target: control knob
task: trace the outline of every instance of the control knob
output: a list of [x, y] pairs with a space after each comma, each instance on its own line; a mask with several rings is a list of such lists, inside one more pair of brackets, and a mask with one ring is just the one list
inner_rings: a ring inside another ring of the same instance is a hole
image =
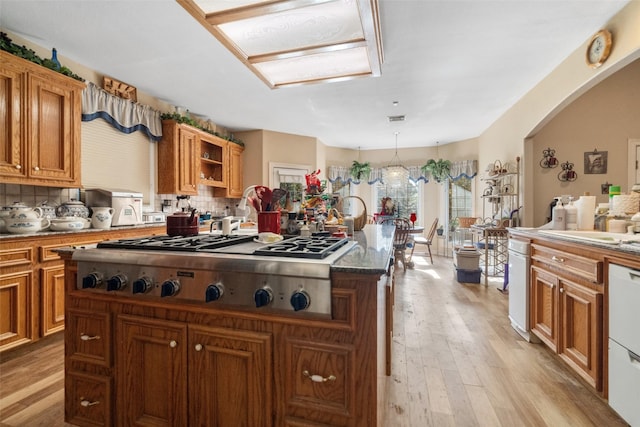
[[103, 282], [103, 278], [102, 274], [97, 272], [93, 272], [82, 278], [82, 287], [83, 289], [92, 288], [96, 288], [101, 286]]
[[205, 302], [217, 301], [223, 296], [224, 292], [224, 285], [220, 282], [216, 282], [218, 283], [213, 283], [208, 285], [205, 292]]
[[295, 311], [303, 310], [309, 307], [310, 303], [310, 298], [307, 292], [301, 289], [293, 293], [290, 299], [290, 303], [294, 310]]
[[118, 274], [114, 276], [107, 280], [107, 291], [118, 291], [122, 290], [126, 287], [127, 283], [127, 277], [123, 274]]
[[144, 276], [137, 279], [132, 283], [132, 292], [133, 294], [140, 293], [145, 293], [151, 290], [153, 286], [153, 280], [148, 277]]
[[254, 296], [255, 303], [257, 308], [270, 304], [273, 299], [273, 294], [272, 290], [268, 287], [264, 287], [255, 291]]
[[180, 288], [180, 284], [178, 280], [174, 279], [170, 279], [162, 283], [161, 288], [161, 297], [174, 296], [179, 292]]

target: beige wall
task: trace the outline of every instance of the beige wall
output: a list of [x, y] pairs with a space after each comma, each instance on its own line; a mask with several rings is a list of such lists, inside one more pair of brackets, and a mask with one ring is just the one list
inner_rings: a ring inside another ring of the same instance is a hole
[[[532, 139], [533, 149], [532, 157], [534, 161], [532, 170], [533, 180], [533, 194], [534, 226], [542, 225], [549, 214], [549, 204], [554, 196], [565, 195], [572, 195], [576, 198], [586, 192], [596, 196], [599, 203], [608, 203], [608, 195], [602, 195], [600, 189], [605, 182], [622, 186], [622, 191], [627, 193], [628, 138], [633, 137], [640, 138], [640, 59], [632, 63], [597, 85], [572, 103], [547, 123]], [[548, 147], [556, 149], [556, 156], [560, 162], [568, 161], [574, 164], [574, 170], [579, 174], [575, 182], [561, 182], [556, 178], [561, 168], [545, 169], [538, 166], [543, 150]], [[585, 174], [584, 163], [584, 153], [595, 150], [608, 152], [608, 166], [606, 174]]]
[[586, 66], [584, 56], [588, 40], [554, 70], [541, 82], [522, 98], [487, 130], [479, 136], [479, 161], [481, 166], [496, 160], [496, 153], [500, 153], [501, 160], [513, 159], [517, 156], [523, 156], [523, 170], [524, 174], [521, 187], [524, 205], [523, 216], [523, 226], [534, 226], [534, 188], [537, 184], [533, 173], [539, 159], [528, 140], [532, 137], [561, 110], [589, 89], [640, 56], [640, 1], [632, 1], [605, 26], [613, 32], [614, 44], [610, 58], [603, 66], [595, 70]]

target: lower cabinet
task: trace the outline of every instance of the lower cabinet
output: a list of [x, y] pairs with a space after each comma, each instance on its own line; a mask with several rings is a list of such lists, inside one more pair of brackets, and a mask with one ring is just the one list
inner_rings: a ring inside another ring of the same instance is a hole
[[0, 272], [0, 348], [5, 347], [11, 347], [29, 342], [34, 339], [31, 326], [32, 319], [31, 296], [33, 277], [32, 271], [18, 271], [10, 273]]
[[533, 244], [530, 288], [531, 294], [531, 318], [532, 332], [545, 344], [560, 356], [577, 374], [598, 391], [603, 391], [603, 318], [604, 288], [602, 276], [603, 261], [584, 252], [577, 254], [560, 251], [537, 244]]
[[120, 425], [155, 426], [161, 425], [228, 426], [271, 426], [272, 343], [271, 334], [200, 326], [177, 322], [143, 318], [136, 316], [118, 315], [116, 325], [116, 339], [124, 346], [118, 354], [117, 363], [118, 416]]
[[42, 305], [41, 306], [41, 335], [46, 336], [64, 329], [64, 267], [65, 266], [59, 264], [42, 268], [40, 277]]

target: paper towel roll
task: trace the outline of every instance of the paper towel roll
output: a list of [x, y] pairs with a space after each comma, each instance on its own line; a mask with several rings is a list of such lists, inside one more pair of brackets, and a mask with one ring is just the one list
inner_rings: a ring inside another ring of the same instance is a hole
[[577, 219], [577, 224], [578, 230], [594, 230], [594, 215], [596, 203], [596, 196], [582, 196], [573, 204], [578, 208]]

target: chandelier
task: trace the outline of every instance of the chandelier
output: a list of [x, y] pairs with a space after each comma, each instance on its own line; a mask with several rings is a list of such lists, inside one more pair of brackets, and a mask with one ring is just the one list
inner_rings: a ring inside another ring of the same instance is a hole
[[398, 154], [397, 149], [397, 141], [399, 132], [395, 132], [395, 154], [390, 163], [383, 171], [383, 182], [387, 185], [393, 187], [398, 187], [406, 185], [409, 177], [409, 171], [406, 167], [401, 164]]

